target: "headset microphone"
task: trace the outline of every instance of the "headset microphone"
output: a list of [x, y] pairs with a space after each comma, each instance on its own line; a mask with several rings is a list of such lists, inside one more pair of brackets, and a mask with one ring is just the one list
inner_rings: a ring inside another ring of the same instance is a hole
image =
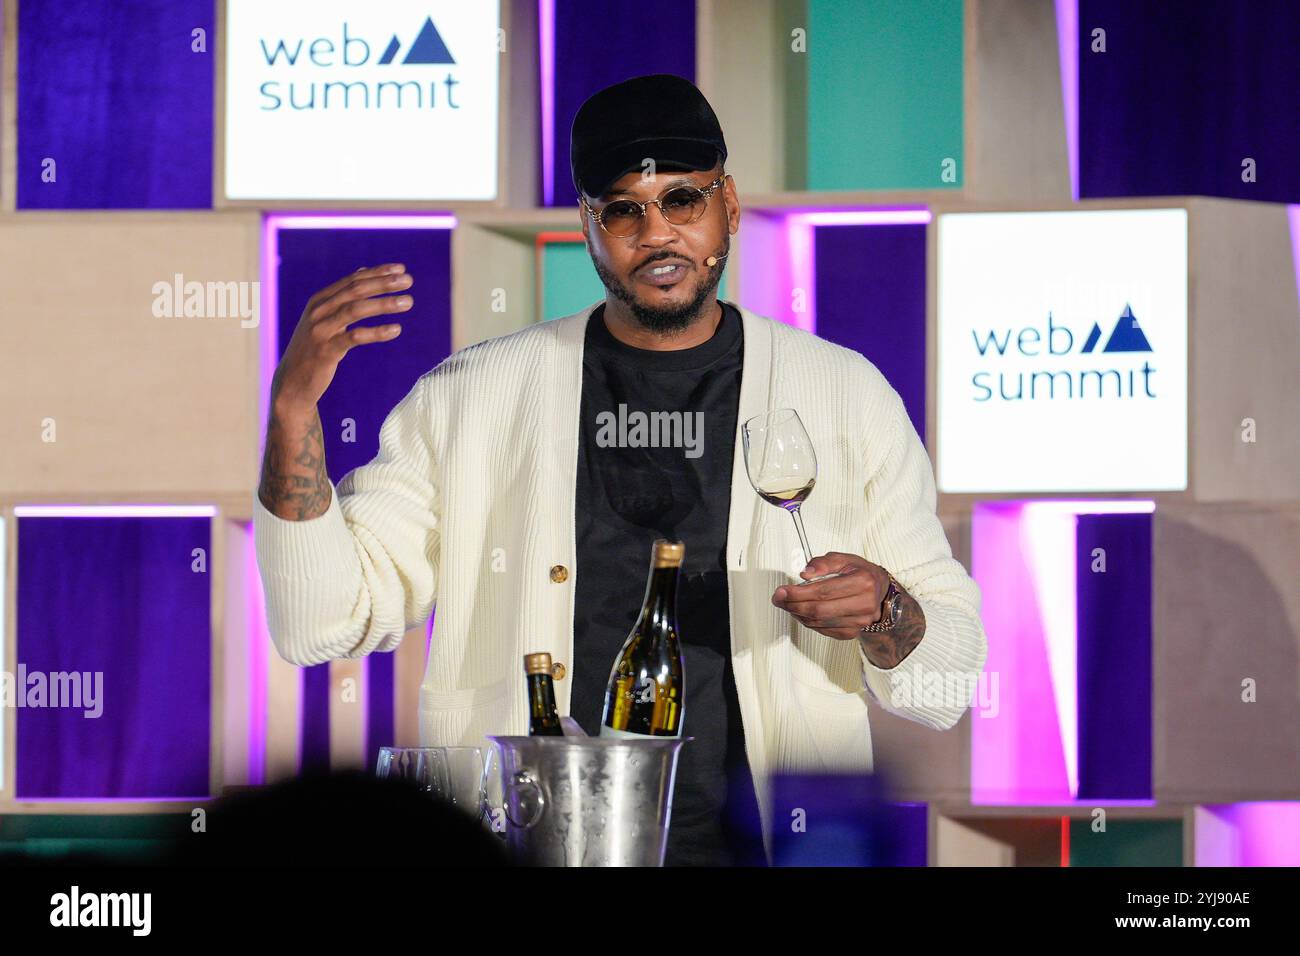
[[705, 259], [706, 266], [711, 267], [715, 266], [720, 259], [725, 258], [730, 254], [725, 252], [722, 256], [710, 256]]

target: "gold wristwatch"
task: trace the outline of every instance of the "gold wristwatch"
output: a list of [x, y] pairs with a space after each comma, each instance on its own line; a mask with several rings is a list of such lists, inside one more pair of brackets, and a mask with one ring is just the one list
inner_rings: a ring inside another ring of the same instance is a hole
[[891, 574], [890, 577], [889, 586], [882, 603], [882, 613], [880, 619], [875, 623], [861, 627], [861, 634], [885, 632], [893, 628], [901, 617], [902, 610], [900, 597], [901, 592]]

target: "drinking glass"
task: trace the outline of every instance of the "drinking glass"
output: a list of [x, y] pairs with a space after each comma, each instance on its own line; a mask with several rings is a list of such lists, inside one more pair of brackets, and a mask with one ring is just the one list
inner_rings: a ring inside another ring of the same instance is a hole
[[412, 748], [384, 747], [380, 749], [376, 772], [380, 778], [410, 780], [422, 791], [435, 798], [459, 807], [481, 823], [488, 814], [487, 782], [492, 763], [492, 750], [472, 746], [454, 747], [418, 747]]
[[448, 777], [450, 802], [460, 807], [482, 823], [489, 811], [488, 802], [488, 781], [492, 768], [494, 750], [490, 747], [482, 748], [474, 746], [444, 747]]
[[[781, 408], [753, 417], [742, 425], [742, 436], [748, 477], [756, 491], [764, 500], [789, 512], [793, 519], [807, 563], [811, 563], [813, 556], [800, 513], [800, 507], [816, 485], [817, 463], [814, 447], [796, 411], [790, 408]], [[810, 583], [839, 575], [827, 574], [802, 582]]]

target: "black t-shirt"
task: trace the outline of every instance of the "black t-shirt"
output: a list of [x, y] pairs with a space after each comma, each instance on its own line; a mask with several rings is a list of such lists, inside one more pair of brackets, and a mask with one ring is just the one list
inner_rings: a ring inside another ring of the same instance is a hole
[[589, 735], [599, 733], [606, 685], [612, 665], [641, 609], [653, 540], [663, 537], [686, 543], [678, 593], [678, 617], [683, 657], [685, 710], [681, 736], [695, 738], [680, 750], [665, 863], [669, 865], [751, 865], [764, 863], [756, 824], [757, 812], [731, 663], [726, 550], [733, 452], [743, 354], [742, 318], [733, 306], [723, 303], [723, 317], [713, 337], [694, 348], [672, 351], [642, 350], [616, 340], [605, 325], [603, 304], [588, 320], [584, 348], [576, 515], [577, 555], [574, 684], [571, 691], [571, 714]]

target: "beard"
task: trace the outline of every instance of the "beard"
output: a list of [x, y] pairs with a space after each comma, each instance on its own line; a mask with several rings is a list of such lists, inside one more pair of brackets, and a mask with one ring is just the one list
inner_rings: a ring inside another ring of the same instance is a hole
[[[721, 278], [724, 259], [716, 267], [708, 268], [690, 300], [681, 305], [653, 306], [640, 301], [632, 290], [593, 256], [592, 261], [597, 273], [608, 292], [627, 306], [638, 323], [647, 331], [660, 334], [685, 331], [695, 320], [705, 304], [715, 292]], [[729, 238], [723, 253], [729, 252]]]

